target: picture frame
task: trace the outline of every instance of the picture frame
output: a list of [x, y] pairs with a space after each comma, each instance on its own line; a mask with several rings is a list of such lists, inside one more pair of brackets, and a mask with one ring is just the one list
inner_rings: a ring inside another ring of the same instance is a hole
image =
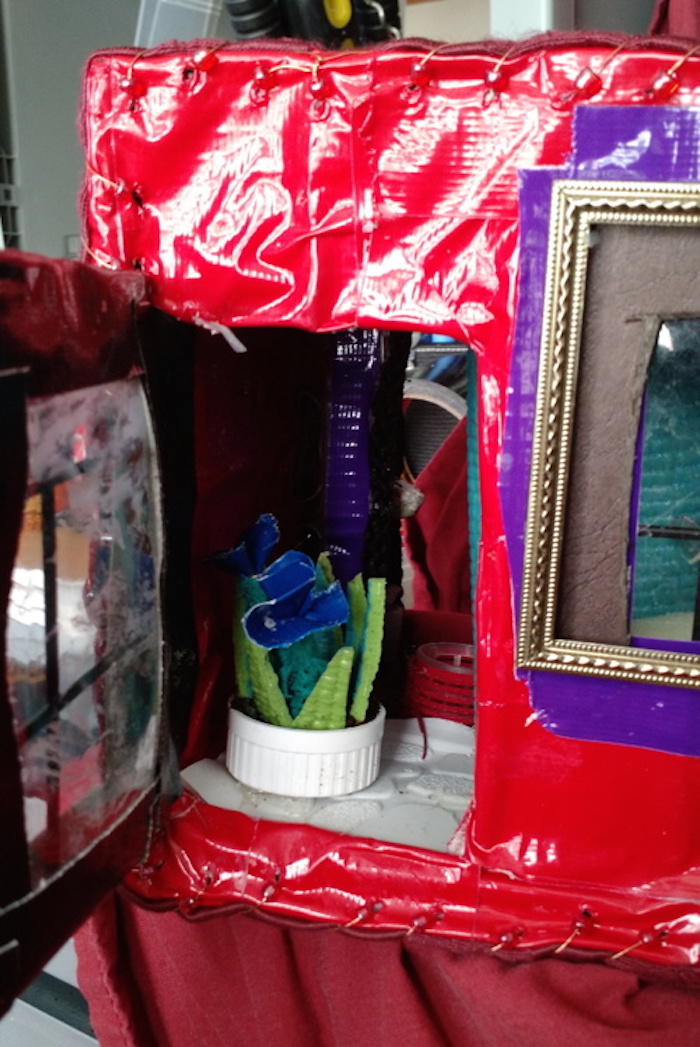
[[[700, 651], [633, 646], [623, 633], [628, 630], [630, 493], [646, 365], [663, 318], [700, 313], [700, 295], [694, 290], [691, 257], [700, 257], [700, 185], [678, 183], [561, 179], [553, 181], [541, 347], [534, 425], [517, 656], [517, 668], [695, 688], [700, 687]], [[574, 505], [580, 489], [580, 501], [596, 506], [601, 534], [609, 525], [611, 511], [617, 513], [605, 552], [597, 543], [596, 526], [589, 520], [577, 525]], [[630, 242], [611, 246], [607, 271], [604, 263], [597, 274], [592, 260], [600, 240], [611, 232], [625, 234]], [[636, 266], [648, 248], [670, 278], [657, 282], [640, 277]], [[627, 340], [627, 364], [613, 381], [604, 361], [626, 354], [617, 350]], [[597, 441], [583, 449], [587, 427], [597, 433]], [[614, 416], [622, 417], [623, 433]], [[607, 459], [608, 472], [598, 467]], [[589, 310], [598, 317], [589, 322]]]

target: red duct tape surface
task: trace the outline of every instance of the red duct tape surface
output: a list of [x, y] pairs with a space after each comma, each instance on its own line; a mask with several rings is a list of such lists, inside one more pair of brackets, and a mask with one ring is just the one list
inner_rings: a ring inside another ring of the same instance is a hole
[[[207, 71], [192, 67], [197, 45], [98, 54], [89, 62], [83, 95], [87, 161], [83, 223], [88, 253], [101, 266], [142, 269], [149, 276], [155, 305], [194, 323], [301, 327], [321, 331], [357, 325], [429, 330], [462, 337], [480, 352], [482, 533], [478, 610], [478, 750], [476, 800], [466, 827], [465, 857], [458, 862], [401, 850], [408, 880], [405, 927], [413, 926], [423, 862], [442, 864], [439, 905], [456, 891], [460, 926], [445, 916], [431, 931], [472, 934], [521, 948], [543, 941], [626, 950], [661, 961], [697, 961], [700, 921], [697, 910], [700, 834], [693, 811], [700, 781], [698, 760], [614, 745], [557, 738], [532, 720], [527, 683], [515, 675], [512, 585], [497, 484], [507, 397], [519, 258], [517, 187], [520, 168], [562, 164], [569, 152], [573, 105], [700, 105], [700, 57], [685, 55], [690, 46], [608, 37], [590, 41], [543, 38], [512, 47], [436, 48], [429, 44], [401, 44], [369, 53], [323, 54], [281, 49], [218, 47]], [[170, 825], [170, 850], [159, 873], [135, 875], [131, 886], [152, 898], [196, 908], [251, 897], [240, 885], [260, 858], [284, 871], [291, 847], [298, 857], [319, 844], [316, 831], [223, 817], [188, 801]], [[293, 877], [288, 909], [320, 919], [354, 919], [356, 897], [335, 909], [329, 898], [343, 898], [348, 870], [367, 903], [364, 880], [387, 884], [393, 874], [384, 847], [324, 839], [318, 893]], [[206, 877], [209, 849], [224, 850], [229, 870], [225, 888]], [[202, 828], [201, 851], [193, 839], [182, 849], [173, 842], [193, 818]]]

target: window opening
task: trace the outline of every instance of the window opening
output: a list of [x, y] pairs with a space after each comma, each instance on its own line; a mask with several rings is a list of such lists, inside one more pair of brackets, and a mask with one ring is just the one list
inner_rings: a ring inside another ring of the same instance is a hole
[[[452, 341], [415, 337], [407, 370], [403, 361], [397, 383], [393, 383], [398, 355], [390, 356], [390, 372], [379, 373], [376, 386], [384, 393], [389, 382], [393, 391], [384, 399], [380, 396], [352, 422], [372, 429], [379, 410], [393, 410], [394, 401], [399, 404], [398, 418], [391, 422], [391, 439], [397, 441], [401, 422], [400, 400], [402, 381], [426, 381], [460, 405], [452, 414], [438, 407], [446, 422], [424, 459], [423, 469], [454, 435], [451, 460], [442, 477], [453, 490], [453, 517], [434, 545], [444, 576], [461, 574], [460, 603], [421, 607], [406, 595], [406, 551], [404, 543], [404, 610], [398, 619], [389, 614], [387, 639], [391, 670], [375, 688], [389, 712], [382, 744], [380, 778], [360, 792], [316, 798], [272, 794], [247, 787], [229, 774], [223, 761], [213, 751], [184, 767], [183, 778], [206, 802], [257, 818], [304, 823], [331, 830], [443, 851], [459, 845], [456, 834], [471, 797], [473, 786], [474, 737], [473, 720], [474, 691], [472, 614], [469, 564], [478, 532], [478, 486], [468, 471], [476, 460], [476, 410], [471, 428], [467, 426], [465, 399], [476, 402], [476, 393], [468, 388], [475, 380], [474, 354], [467, 347]], [[413, 708], [407, 703], [409, 673], [427, 668], [441, 700], [447, 691], [445, 675], [453, 674], [455, 706]], [[240, 376], [250, 361], [225, 353], [226, 374], [233, 390], [240, 388]], [[325, 413], [328, 419], [347, 392], [330, 386]], [[258, 382], [265, 383], [269, 368], [246, 371], [253, 396]], [[314, 418], [312, 414], [297, 439], [304, 445], [306, 458]], [[380, 450], [382, 476], [397, 477], [394, 464], [388, 472], [386, 444]], [[404, 426], [417, 398], [405, 397], [403, 415]], [[421, 467], [403, 479], [409, 487], [420, 482]], [[423, 452], [438, 429], [433, 425], [421, 445]], [[449, 658], [434, 649], [436, 641], [450, 647]], [[246, 486], [245, 475], [236, 473], [236, 490]], [[468, 665], [461, 651], [455, 655], [456, 646], [469, 647]], [[474, 510], [469, 500], [467, 479], [477, 503]], [[368, 368], [366, 357], [356, 363], [364, 375]], [[429, 648], [425, 657], [413, 658], [420, 647]], [[299, 404], [298, 393], [290, 391], [296, 410]], [[372, 432], [367, 453], [374, 453]], [[209, 435], [201, 435], [202, 447], [208, 443]], [[471, 514], [477, 526], [467, 526]], [[455, 566], [457, 558], [463, 564], [461, 572]], [[250, 470], [261, 467], [251, 461]], [[221, 642], [229, 642], [228, 631]], [[277, 408], [284, 413], [284, 401]]]

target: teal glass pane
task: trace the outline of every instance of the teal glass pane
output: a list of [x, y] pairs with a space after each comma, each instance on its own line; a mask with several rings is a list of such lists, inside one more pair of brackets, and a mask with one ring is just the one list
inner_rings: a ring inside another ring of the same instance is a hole
[[700, 320], [669, 320], [662, 325], [649, 367], [642, 421], [641, 454], [637, 532], [634, 538], [632, 612], [631, 632], [635, 635], [665, 639], [692, 640], [693, 634], [700, 553]]

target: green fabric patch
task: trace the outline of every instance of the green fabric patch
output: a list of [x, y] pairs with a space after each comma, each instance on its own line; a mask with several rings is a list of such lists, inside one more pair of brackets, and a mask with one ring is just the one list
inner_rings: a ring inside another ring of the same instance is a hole
[[338, 648], [334, 635], [336, 630], [329, 629], [307, 636], [286, 648], [273, 652], [272, 662], [277, 670], [281, 688], [286, 698], [292, 717], [296, 717]]

